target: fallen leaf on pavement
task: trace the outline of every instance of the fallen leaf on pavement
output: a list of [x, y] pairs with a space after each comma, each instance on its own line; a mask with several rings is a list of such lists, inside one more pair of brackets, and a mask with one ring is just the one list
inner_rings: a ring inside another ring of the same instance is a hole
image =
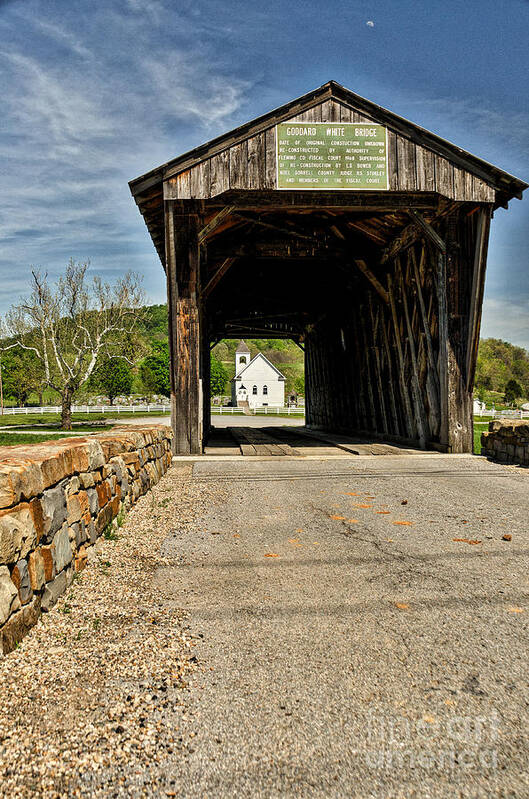
[[519, 607], [510, 607], [508, 610], [513, 613], [523, 613], [524, 611], [524, 609]]
[[372, 508], [373, 506], [372, 504], [362, 503], [353, 503], [354, 508], [355, 507], [362, 508]]
[[345, 495], [352, 496], [358, 496], [359, 494], [355, 492], [345, 492]]
[[385, 541], [390, 543], [394, 542], [394, 540], [389, 538], [384, 540], [387, 540]]
[[512, 539], [512, 535], [510, 534], [505, 534], [502, 536], [502, 540], [507, 541], [511, 541]]
[[263, 556], [265, 557], [272, 558], [276, 558], [280, 556], [276, 553], [267, 553]]
[[319, 545], [319, 542], [315, 541], [312, 543], [315, 545]]
[[236, 534], [238, 533], [232, 535], [234, 536], [232, 537], [236, 538], [240, 538], [240, 534]]
[[382, 510], [380, 511], [376, 511], [377, 514], [382, 515], [389, 515], [390, 513], [391, 512], [386, 510]]
[[401, 503], [401, 505], [406, 505], [408, 504], [408, 500], [402, 500]]
[[404, 610], [409, 609], [409, 605], [407, 603], [399, 602], [395, 602], [395, 606], [399, 609]]
[[352, 519], [347, 519], [347, 522], [350, 523], [359, 523], [359, 520], [355, 519], [354, 519], [350, 518]]
[[334, 520], [345, 520], [345, 518], [344, 516], [336, 515], [331, 515], [330, 518]]
[[481, 542], [483, 541], [477, 539], [457, 538], [453, 538], [454, 543], [455, 542], [459, 542], [466, 543], [470, 545], [475, 545], [483, 543]]
[[303, 530], [301, 529], [296, 529], [296, 531], [294, 532], [299, 533], [303, 533]]
[[393, 521], [392, 523], [393, 525], [408, 526], [413, 526], [413, 522], [407, 521], [397, 520], [399, 521]]

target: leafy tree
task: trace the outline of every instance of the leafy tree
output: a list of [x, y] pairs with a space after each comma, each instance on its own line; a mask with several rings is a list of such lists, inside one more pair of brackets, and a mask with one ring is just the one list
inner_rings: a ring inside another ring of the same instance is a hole
[[505, 402], [510, 403], [515, 403], [518, 397], [522, 397], [522, 388], [518, 382], [514, 379], [510, 379], [507, 383], [505, 389], [505, 394], [504, 398]]
[[121, 395], [127, 395], [131, 393], [133, 379], [133, 375], [129, 364], [121, 358], [105, 358], [96, 368], [92, 376], [91, 383], [101, 389], [109, 399], [111, 405], [113, 405], [115, 397]]
[[220, 360], [218, 360], [214, 353], [211, 353], [210, 368], [210, 383], [212, 395], [222, 395], [225, 391], [228, 374]]
[[294, 384], [294, 388], [297, 394], [303, 396], [304, 396], [305, 392], [305, 380], [304, 376], [300, 376], [295, 379]]
[[41, 393], [44, 376], [42, 366], [33, 352], [17, 349], [13, 349], [2, 354], [1, 363], [4, 398], [15, 399], [20, 408], [27, 403], [30, 394], [34, 391]]
[[146, 390], [150, 392], [160, 394], [169, 397], [171, 392], [169, 366], [169, 347], [167, 342], [153, 342], [153, 352], [144, 359], [140, 367], [140, 374], [142, 382]]
[[88, 262], [76, 264], [71, 258], [63, 274], [54, 286], [50, 284], [46, 273], [32, 270], [30, 282], [31, 293], [27, 298], [11, 308], [5, 320], [6, 331], [12, 342], [0, 348], [6, 350], [17, 348], [32, 352], [41, 362], [44, 374], [44, 383], [61, 395], [61, 421], [63, 429], [71, 429], [71, 406], [76, 393], [89, 379], [98, 361], [103, 355], [124, 357], [123, 344], [136, 328], [143, 300], [139, 277], [130, 272], [111, 286], [95, 276], [90, 284], [87, 278]]

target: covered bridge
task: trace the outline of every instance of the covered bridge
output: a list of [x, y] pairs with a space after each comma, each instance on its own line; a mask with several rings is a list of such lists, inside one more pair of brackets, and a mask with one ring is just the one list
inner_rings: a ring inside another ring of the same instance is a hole
[[527, 184], [332, 81], [321, 87], [167, 163], [129, 183], [167, 275], [171, 364], [172, 414], [176, 453], [201, 453], [210, 426], [209, 367], [211, 346], [222, 338], [281, 337], [294, 339], [305, 351], [307, 426], [406, 441], [448, 452], [472, 452], [472, 388], [477, 356], [490, 222], [495, 209], [522, 195]]

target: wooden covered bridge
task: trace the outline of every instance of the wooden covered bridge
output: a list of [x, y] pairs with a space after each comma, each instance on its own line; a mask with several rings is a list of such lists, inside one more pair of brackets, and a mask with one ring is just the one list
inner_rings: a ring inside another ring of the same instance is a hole
[[451, 452], [472, 452], [472, 388], [477, 355], [490, 223], [494, 210], [521, 196], [527, 184], [331, 81], [316, 90], [183, 155], [130, 182], [130, 187], [167, 274], [171, 362], [172, 412], [176, 453], [201, 453], [210, 425], [209, 368], [211, 346], [222, 338], [279, 337], [294, 339], [305, 350], [306, 424], [314, 428], [361, 433]]

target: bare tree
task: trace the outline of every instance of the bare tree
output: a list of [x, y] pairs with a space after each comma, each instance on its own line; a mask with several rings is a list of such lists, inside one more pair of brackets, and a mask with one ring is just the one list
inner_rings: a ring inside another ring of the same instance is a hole
[[121, 357], [132, 363], [130, 344], [144, 303], [144, 296], [139, 275], [129, 272], [112, 286], [95, 277], [90, 282], [86, 274], [90, 262], [76, 263], [71, 258], [64, 273], [54, 285], [50, 285], [47, 273], [32, 271], [30, 296], [11, 308], [5, 319], [5, 334], [10, 342], [0, 349], [6, 350], [17, 347], [34, 352], [43, 365], [46, 385], [60, 393], [62, 406], [61, 419], [63, 429], [71, 429], [71, 409], [73, 398], [80, 387], [87, 382], [95, 367], [98, 357]]

